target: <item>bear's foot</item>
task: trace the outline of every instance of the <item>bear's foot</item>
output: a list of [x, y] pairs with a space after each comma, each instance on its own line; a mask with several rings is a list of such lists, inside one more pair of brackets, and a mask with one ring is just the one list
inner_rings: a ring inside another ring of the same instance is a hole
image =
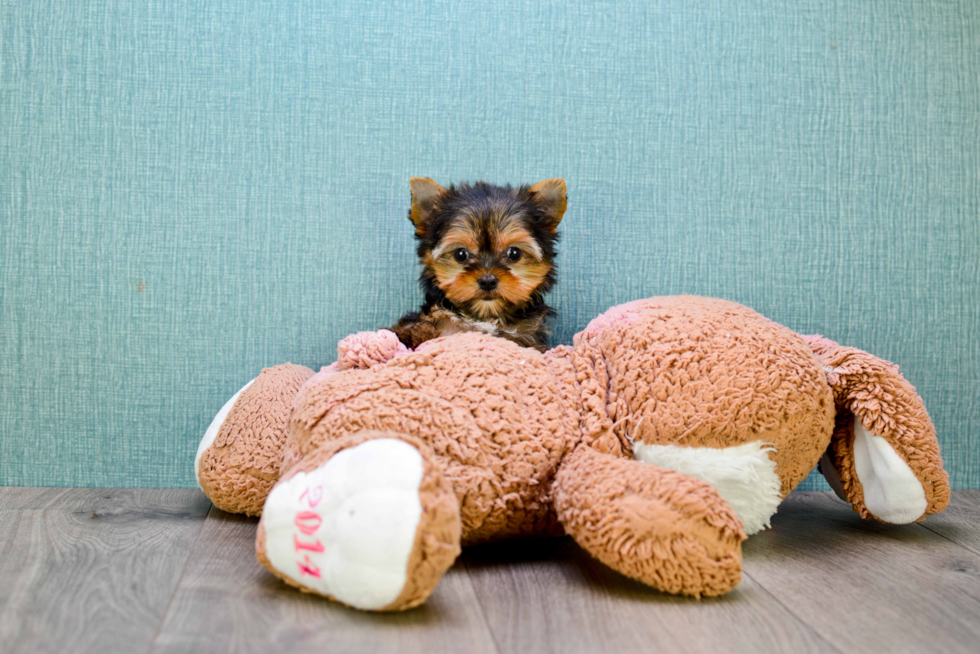
[[460, 552], [460, 519], [457, 499], [428, 447], [404, 435], [376, 432], [363, 432], [339, 440], [305, 455], [274, 487], [265, 504], [257, 536], [257, 557], [268, 569], [290, 584], [363, 610], [396, 611], [422, 604]]

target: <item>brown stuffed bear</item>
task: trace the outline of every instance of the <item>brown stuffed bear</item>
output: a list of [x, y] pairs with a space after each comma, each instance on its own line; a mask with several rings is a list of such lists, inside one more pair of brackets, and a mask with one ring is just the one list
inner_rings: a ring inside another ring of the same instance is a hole
[[390, 332], [361, 333], [341, 342], [339, 362], [317, 373], [289, 364], [266, 370], [223, 407], [200, 445], [195, 472], [203, 490], [220, 509], [262, 516], [257, 533], [257, 557], [267, 568], [290, 584], [363, 610], [399, 611], [423, 603], [464, 545], [512, 536], [568, 534], [590, 554], [617, 571], [663, 591], [699, 596], [724, 594], [740, 581], [742, 540], [767, 526], [780, 501], [818, 465], [840, 496], [864, 517], [892, 523], [914, 522], [947, 506], [949, 489], [933, 426], [916, 392], [895, 367], [871, 355], [818, 337], [802, 337], [742, 306], [722, 300], [686, 296], [645, 299], [616, 307], [594, 320], [573, 342], [543, 353], [475, 332], [434, 340], [415, 351], [405, 350]]

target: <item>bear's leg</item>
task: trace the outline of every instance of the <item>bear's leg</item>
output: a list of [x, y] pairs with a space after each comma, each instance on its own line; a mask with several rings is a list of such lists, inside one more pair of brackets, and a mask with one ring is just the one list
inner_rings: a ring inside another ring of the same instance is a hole
[[934, 427], [918, 394], [892, 364], [861, 350], [842, 346], [818, 336], [805, 337], [824, 368], [835, 398], [838, 413], [835, 430], [829, 448], [820, 463], [820, 470], [840, 497], [851, 504], [864, 517], [895, 524], [914, 522], [945, 508], [949, 501], [950, 487], [940, 454]]
[[554, 490], [555, 506], [559, 519], [569, 534], [594, 557], [621, 573], [663, 591], [694, 596], [723, 594], [739, 583], [741, 570], [741, 541], [745, 539], [742, 525], [735, 512], [710, 484], [689, 475], [639, 461], [620, 458], [581, 446], [563, 461], [557, 474]]
[[259, 376], [247, 384], [224, 405], [210, 425], [200, 443], [195, 460], [195, 475], [203, 492], [219, 509], [233, 513], [258, 515], [269, 491], [279, 476], [282, 457], [293, 402], [303, 385], [314, 376], [313, 371], [305, 367], [288, 363], [263, 370]]
[[320, 594], [358, 609], [380, 611], [404, 610], [423, 603], [460, 552], [461, 525], [457, 498], [428, 446], [414, 438], [391, 432], [364, 431], [344, 436], [307, 453], [276, 483], [264, 506], [256, 540], [257, 559], [274, 574], [305, 591]]

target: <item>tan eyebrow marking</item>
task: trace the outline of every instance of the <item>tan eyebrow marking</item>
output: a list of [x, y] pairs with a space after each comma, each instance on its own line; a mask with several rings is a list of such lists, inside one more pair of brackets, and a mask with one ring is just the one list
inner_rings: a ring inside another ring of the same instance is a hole
[[478, 253], [478, 248], [476, 242], [472, 236], [472, 232], [462, 227], [454, 227], [449, 229], [440, 241], [439, 245], [434, 249], [431, 255], [433, 259], [437, 260], [444, 256], [448, 251], [460, 246], [464, 247], [469, 250], [471, 254]]
[[539, 245], [530, 233], [523, 226], [513, 223], [509, 223], [503, 227], [496, 236], [498, 249], [501, 252], [505, 252], [508, 247], [515, 246], [520, 246], [537, 259], [539, 260], [543, 258], [543, 253]]

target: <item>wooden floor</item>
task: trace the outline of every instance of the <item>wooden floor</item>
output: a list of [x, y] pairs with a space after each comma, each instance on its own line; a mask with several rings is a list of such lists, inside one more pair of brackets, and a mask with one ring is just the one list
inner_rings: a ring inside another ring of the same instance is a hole
[[568, 539], [512, 542], [469, 548], [442, 581], [426, 606], [403, 614], [365, 614], [286, 588], [256, 563], [253, 547], [255, 520], [219, 512], [196, 490], [3, 489], [0, 499], [0, 652], [291, 652], [428, 652], [787, 652], [980, 652], [980, 491], [958, 491], [949, 510], [918, 525], [888, 526], [862, 521], [830, 493], [795, 493], [781, 506], [770, 530], [752, 537], [744, 546], [745, 571], [741, 585], [727, 597], [700, 601], [664, 595], [627, 580], [587, 557]]

